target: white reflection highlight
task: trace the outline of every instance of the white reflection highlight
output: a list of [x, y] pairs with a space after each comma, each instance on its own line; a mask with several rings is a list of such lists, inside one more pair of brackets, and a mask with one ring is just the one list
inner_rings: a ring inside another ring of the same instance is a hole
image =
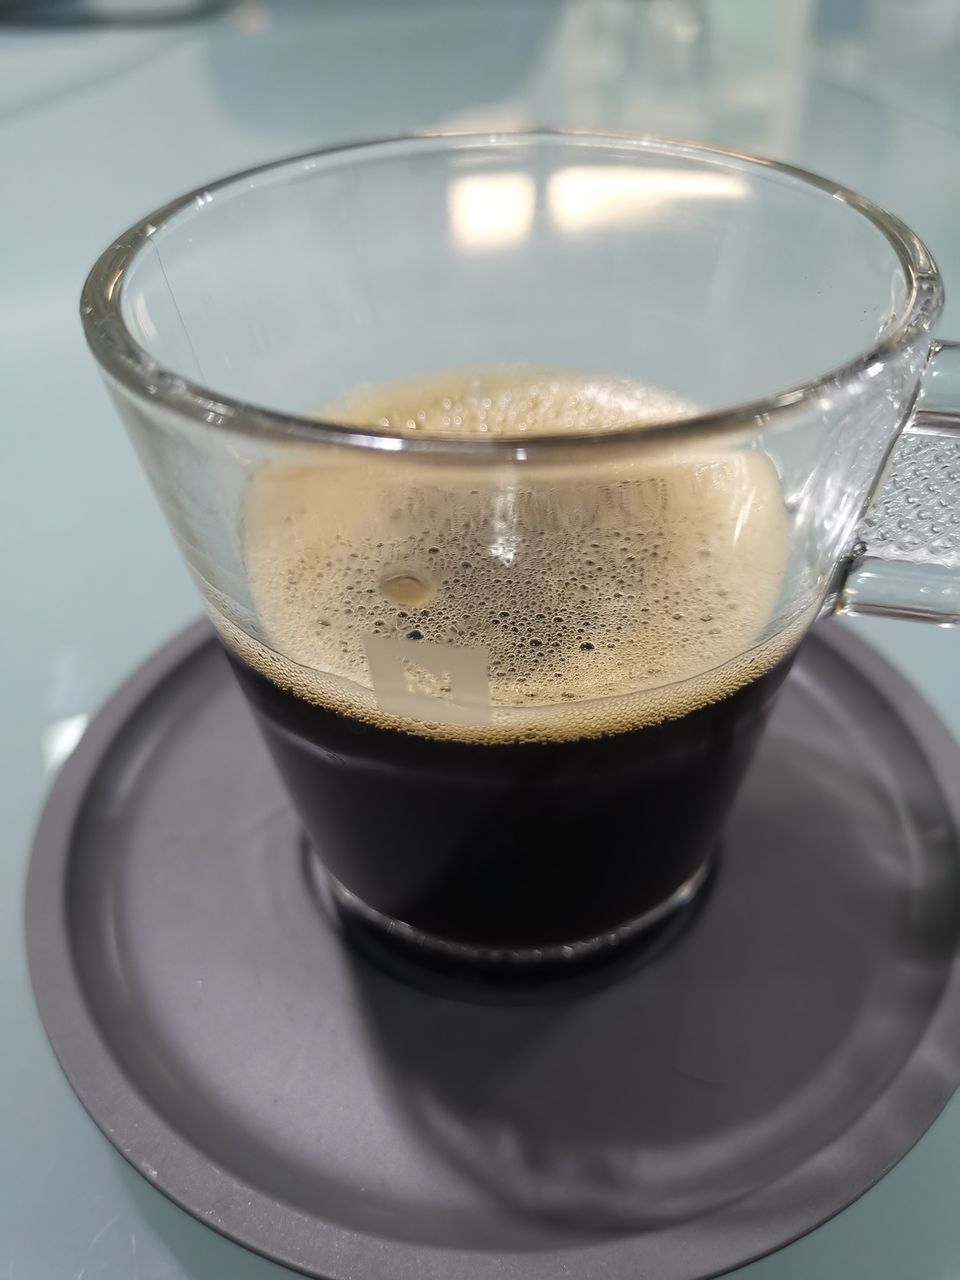
[[626, 225], [654, 218], [672, 201], [698, 199], [735, 199], [746, 195], [747, 187], [743, 179], [731, 174], [675, 171], [671, 169], [639, 169], [622, 166], [567, 167], [551, 175], [547, 189], [547, 203], [553, 222], [564, 231], [576, 232], [606, 225]]
[[448, 213], [451, 232], [458, 245], [467, 250], [485, 250], [522, 242], [528, 236], [534, 220], [536, 193], [533, 177], [523, 173], [500, 173], [485, 175], [469, 175], [458, 178], [451, 183], [448, 193]]
[[85, 713], [55, 721], [46, 728], [41, 739], [41, 753], [45, 772], [50, 772], [58, 768], [74, 750], [87, 726], [89, 718]]
[[507, 488], [494, 496], [491, 518], [493, 537], [487, 548], [491, 556], [497, 559], [507, 568], [514, 562], [519, 544], [515, 495], [515, 490]]
[[155, 339], [157, 335], [156, 327], [148, 310], [146, 300], [143, 294], [138, 294], [134, 300], [133, 306], [134, 316], [142, 334], [145, 339]]

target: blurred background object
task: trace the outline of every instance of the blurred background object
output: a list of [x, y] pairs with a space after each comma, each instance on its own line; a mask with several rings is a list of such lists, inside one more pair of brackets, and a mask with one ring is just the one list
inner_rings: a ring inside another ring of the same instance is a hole
[[176, 22], [205, 17], [224, 7], [228, 0], [0, 0], [0, 22], [35, 26], [56, 25], [65, 26], [154, 24], [169, 22]]

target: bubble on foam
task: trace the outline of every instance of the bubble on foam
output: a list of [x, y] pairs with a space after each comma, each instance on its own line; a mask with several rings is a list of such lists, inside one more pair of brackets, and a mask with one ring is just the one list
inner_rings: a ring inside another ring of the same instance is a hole
[[[334, 467], [272, 461], [256, 471], [246, 494], [243, 537], [250, 588], [263, 631], [259, 642], [218, 617], [224, 637], [243, 659], [298, 696], [366, 720], [435, 736], [495, 741], [599, 735], [672, 718], [730, 694], [786, 654], [800, 631], [767, 639], [786, 564], [788, 528], [778, 476], [765, 454], [720, 445], [651, 442], [622, 462], [576, 460], [558, 468], [436, 478], [425, 464], [390, 465], [354, 449]], [[525, 435], [614, 430], [627, 423], [692, 413], [696, 407], [663, 391], [619, 381], [498, 370], [356, 392], [338, 410], [354, 422], [383, 422], [433, 434], [513, 434], [522, 422]], [[365, 638], [369, 635], [418, 644], [470, 645], [485, 651], [491, 710], [473, 723], [412, 722], [379, 709], [370, 681]]]

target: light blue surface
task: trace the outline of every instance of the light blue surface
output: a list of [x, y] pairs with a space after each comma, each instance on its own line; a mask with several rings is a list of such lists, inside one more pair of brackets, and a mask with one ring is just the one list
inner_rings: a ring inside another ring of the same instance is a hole
[[[127, 31], [0, 31], [0, 384], [5, 446], [0, 509], [3, 627], [0, 836], [0, 1280], [266, 1280], [288, 1274], [221, 1239], [172, 1206], [113, 1153], [69, 1091], [42, 1034], [27, 985], [21, 925], [22, 885], [31, 831], [54, 768], [88, 713], [156, 644], [198, 612], [197, 601], [83, 345], [75, 307], [84, 272], [111, 235], [165, 199], [212, 176], [325, 142], [416, 128], [544, 124], [685, 136], [765, 153], [814, 168], [858, 188], [901, 215], [923, 236], [940, 262], [950, 294], [943, 332], [960, 334], [960, 14], [952, 0], [907, 3], [637, 0], [367, 0], [261, 4], [252, 0], [204, 23]], [[747, 1280], [955, 1280], [960, 1271], [960, 1105], [958, 1098], [904, 1162], [858, 1203], [813, 1235], [740, 1273]], [[915, 624], [852, 624], [908, 672], [955, 732], [960, 733], [959, 635]]]

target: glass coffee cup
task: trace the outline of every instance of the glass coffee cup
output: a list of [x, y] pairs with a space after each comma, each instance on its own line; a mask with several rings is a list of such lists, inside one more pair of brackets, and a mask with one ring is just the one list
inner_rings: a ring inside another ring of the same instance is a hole
[[960, 354], [934, 337], [944, 293], [932, 256], [904, 224], [853, 192], [785, 165], [683, 143], [546, 133], [409, 138], [316, 152], [226, 179], [172, 202], [120, 237], [95, 264], [82, 295], [85, 333], [340, 908], [390, 941], [440, 959], [519, 967], [571, 962], [615, 948], [689, 902], [708, 877], [722, 826], [781, 684], [810, 625], [829, 611], [885, 613], [951, 623], [960, 620], [959, 450]]

